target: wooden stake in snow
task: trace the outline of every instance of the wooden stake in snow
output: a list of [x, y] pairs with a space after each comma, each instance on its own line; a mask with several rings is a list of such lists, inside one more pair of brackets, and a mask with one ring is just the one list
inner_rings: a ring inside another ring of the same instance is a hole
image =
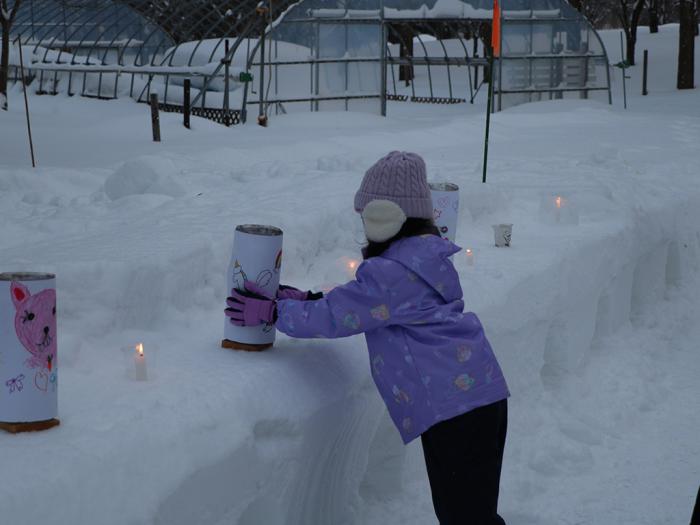
[[190, 129], [191, 103], [191, 81], [188, 77], [184, 81], [184, 91], [183, 114], [183, 122], [185, 128]]
[[151, 118], [152, 122], [153, 142], [161, 142], [160, 134], [159, 113], [158, 95], [156, 93], [152, 93], [150, 96]]

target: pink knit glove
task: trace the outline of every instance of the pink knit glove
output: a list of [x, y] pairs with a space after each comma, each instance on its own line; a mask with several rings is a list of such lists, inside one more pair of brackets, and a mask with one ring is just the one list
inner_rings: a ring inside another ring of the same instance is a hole
[[294, 300], [303, 301], [307, 300], [309, 292], [300, 290], [296, 288], [290, 286], [284, 285], [280, 285], [277, 292], [277, 299], [290, 299]]
[[280, 285], [277, 294], [277, 299], [289, 299], [303, 301], [315, 301], [320, 299], [324, 296], [322, 292], [303, 291], [287, 285]]
[[239, 326], [256, 326], [262, 324], [274, 324], [277, 318], [276, 305], [276, 300], [269, 298], [264, 290], [252, 282], [246, 281], [244, 284], [246, 290], [231, 289], [231, 297], [227, 298], [227, 308], [224, 313], [229, 317], [232, 324]]

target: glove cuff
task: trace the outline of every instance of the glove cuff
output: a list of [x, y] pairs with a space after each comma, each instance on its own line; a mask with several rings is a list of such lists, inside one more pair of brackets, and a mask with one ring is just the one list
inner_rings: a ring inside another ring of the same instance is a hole
[[263, 311], [265, 318], [261, 320], [266, 323], [276, 323], [277, 319], [277, 300], [269, 300], [267, 305]]

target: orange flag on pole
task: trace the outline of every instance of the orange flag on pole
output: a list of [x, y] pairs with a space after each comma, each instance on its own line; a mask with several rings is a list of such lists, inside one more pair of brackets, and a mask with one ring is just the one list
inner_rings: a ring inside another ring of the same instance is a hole
[[501, 28], [501, 12], [498, 0], [494, 0], [493, 15], [491, 42], [494, 57], [500, 57]]

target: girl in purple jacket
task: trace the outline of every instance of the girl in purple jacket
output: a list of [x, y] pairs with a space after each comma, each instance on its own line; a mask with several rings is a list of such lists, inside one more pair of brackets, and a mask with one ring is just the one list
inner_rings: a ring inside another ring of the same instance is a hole
[[461, 249], [441, 237], [433, 222], [433, 209], [424, 160], [416, 154], [396, 151], [379, 160], [366, 173], [354, 201], [356, 211], [361, 214], [368, 243], [363, 250], [364, 261], [357, 270], [356, 279], [323, 295], [281, 286], [276, 298], [265, 297], [253, 283], [246, 283], [246, 290], [232, 290], [226, 311], [232, 323], [247, 326], [273, 322], [278, 330], [297, 338], [335, 338], [365, 333], [372, 375], [392, 419], [406, 444], [420, 435], [435, 509], [440, 525], [505, 525], [497, 510], [500, 476], [506, 433], [508, 387], [477, 315], [465, 311], [459, 277], [449, 257]]

